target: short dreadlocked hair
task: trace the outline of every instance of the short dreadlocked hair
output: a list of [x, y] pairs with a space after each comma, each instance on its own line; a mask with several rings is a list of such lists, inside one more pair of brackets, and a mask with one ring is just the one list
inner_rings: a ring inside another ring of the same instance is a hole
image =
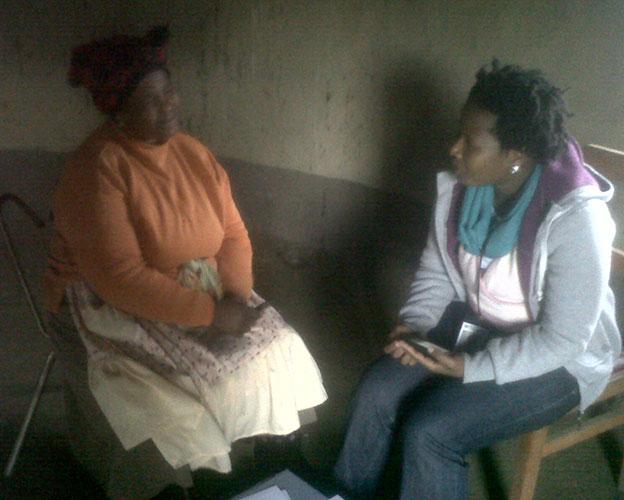
[[568, 139], [565, 123], [570, 114], [563, 98], [563, 91], [549, 83], [539, 70], [526, 70], [514, 65], [501, 66], [495, 58], [490, 65], [482, 67], [476, 74], [476, 82], [470, 91], [467, 101], [467, 106], [474, 106], [494, 114], [497, 118], [494, 131], [503, 149], [515, 149], [528, 155], [538, 163], [545, 165], [559, 155], [563, 150]]

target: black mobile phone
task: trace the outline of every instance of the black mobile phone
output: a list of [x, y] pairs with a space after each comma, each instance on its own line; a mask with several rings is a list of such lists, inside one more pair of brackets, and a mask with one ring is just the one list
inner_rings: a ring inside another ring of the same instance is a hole
[[435, 349], [442, 352], [448, 352], [448, 350], [440, 346], [426, 340], [422, 338], [419, 334], [414, 332], [410, 332], [399, 337], [400, 340], [404, 340], [406, 342], [420, 353], [427, 357], [431, 359], [435, 359], [431, 354], [431, 350]]

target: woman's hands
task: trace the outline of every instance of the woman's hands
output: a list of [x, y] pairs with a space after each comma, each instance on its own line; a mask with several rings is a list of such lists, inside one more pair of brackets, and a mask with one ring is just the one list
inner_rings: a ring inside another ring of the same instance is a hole
[[211, 325], [221, 333], [236, 336], [240, 336], [247, 331], [260, 315], [260, 311], [255, 308], [247, 306], [245, 301], [239, 297], [228, 295], [216, 303], [213, 324]]
[[447, 376], [459, 378], [463, 378], [464, 372], [464, 359], [461, 354], [453, 353], [448, 353], [435, 349], [430, 350], [428, 356], [422, 354], [405, 341], [399, 339], [400, 335], [408, 332], [411, 330], [404, 325], [397, 325], [389, 335], [391, 343], [384, 348], [385, 352], [401, 362], [403, 365], [412, 366], [418, 364], [422, 365], [434, 373]]

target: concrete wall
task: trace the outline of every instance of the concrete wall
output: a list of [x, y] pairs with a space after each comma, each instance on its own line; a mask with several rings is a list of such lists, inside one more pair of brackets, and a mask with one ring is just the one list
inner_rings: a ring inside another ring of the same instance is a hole
[[337, 1], [259, 0], [116, 1], [72, 0], [37, 2], [3, 0], [0, 9], [0, 150], [66, 151], [74, 148], [99, 119], [84, 91], [71, 89], [64, 83], [71, 47], [117, 30], [138, 33], [157, 23], [169, 22], [173, 35], [170, 53], [173, 73], [183, 101], [184, 122], [188, 130], [206, 142], [220, 156], [258, 165], [277, 167], [333, 178], [340, 178], [391, 191], [402, 190], [427, 196], [431, 182], [431, 167], [442, 164], [458, 111], [478, 67], [497, 55], [501, 60], [544, 69], [554, 82], [565, 88], [573, 111], [572, 130], [581, 139], [624, 149], [624, 3], [620, 0], [590, 2], [569, 0], [556, 2], [504, 0]]

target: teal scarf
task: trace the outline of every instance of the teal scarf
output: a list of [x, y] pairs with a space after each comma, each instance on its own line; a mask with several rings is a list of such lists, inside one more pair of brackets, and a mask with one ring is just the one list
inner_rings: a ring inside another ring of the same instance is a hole
[[511, 209], [501, 217], [496, 213], [494, 202], [495, 189], [494, 185], [476, 186], [470, 186], [466, 188], [460, 214], [459, 227], [459, 240], [467, 252], [474, 255], [482, 255], [489, 258], [499, 258], [511, 252], [516, 245], [525, 212], [532, 199], [540, 179], [543, 168], [538, 165], [534, 170], [521, 189], [520, 195]]

